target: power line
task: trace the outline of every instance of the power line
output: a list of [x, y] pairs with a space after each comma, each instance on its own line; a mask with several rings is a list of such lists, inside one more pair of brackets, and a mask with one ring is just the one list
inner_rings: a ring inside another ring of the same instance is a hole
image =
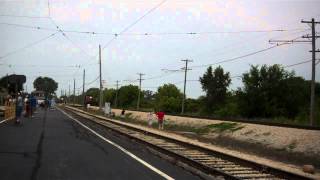
[[33, 26], [21, 24], [9, 23], [4, 22], [0, 22], [0, 25], [4, 25], [17, 27], [22, 28], [32, 29], [41, 30], [52, 31], [56, 31], [58, 30], [50, 28], [39, 26]]
[[79, 46], [74, 43], [66, 34], [57, 24], [51, 16], [50, 4], [50, 0], [48, 0], [48, 7], [49, 17], [48, 17], [50, 21], [62, 35], [62, 36], [70, 42], [77, 48], [89, 57], [92, 58], [92, 56], [90, 55]]
[[[310, 29], [281, 29], [261, 30], [253, 30], [233, 31], [219, 31], [189, 32], [157, 32], [131, 33], [117, 33], [105, 32], [85, 31], [73, 30], [61, 29], [59, 30], [46, 27], [38, 26], [34, 26], [21, 24], [11, 23], [1, 22], [0, 24], [3, 25], [13, 26], [21, 28], [35, 29], [37, 30], [56, 31], [60, 31], [71, 33], [87, 34], [92, 35], [103, 35], [114, 36], [114, 38], [118, 37], [119, 36], [163, 36], [182, 35], [197, 35], [224, 34], [230, 34], [251, 33], [257, 33], [276, 32], [284, 32], [301, 30], [305, 31]], [[50, 16], [45, 18], [50, 19]]]
[[256, 51], [240, 56], [224, 60], [220, 61], [210, 64], [200, 65], [193, 66], [190, 68], [197, 68], [210, 66], [224, 63], [229, 62], [230, 62], [240, 59], [254, 55], [262, 52], [267, 51], [274, 48], [284, 45], [288, 44], [290, 43], [283, 43], [281, 44], [277, 44], [273, 46], [266, 48]]
[[1, 14], [0, 17], [7, 17], [20, 18], [24, 18], [39, 19], [47, 19], [48, 17], [37, 16], [33, 16], [19, 15], [13, 15], [5, 14]]
[[164, 3], [167, 1], [165, 0], [162, 1], [154, 7], [152, 8], [148, 11], [142, 16], [132, 23], [130, 24], [121, 31], [120, 32], [120, 33], [115, 35], [114, 38], [113, 38], [109, 41], [106, 43], [107, 44], [103, 46], [102, 50], [109, 46], [116, 38], [119, 34], [120, 35], [128, 30], [140, 21], [145, 17], [150, 14], [150, 13], [154, 11], [158, 8]]
[[17, 49], [2, 56], [0, 56], [0, 59], [3, 59], [14, 54], [18, 53], [18, 52], [26, 49], [31, 47], [44, 41], [56, 35], [57, 33], [57, 32], [53, 34], [52, 34], [41, 39], [31, 43], [21, 48]]
[[13, 67], [12, 66], [16, 67], [27, 68], [41, 67], [44, 68], [80, 68], [80, 65], [73, 65], [67, 66], [51, 65], [45, 65], [29, 64], [25, 65], [15, 64], [9, 64], [5, 63], [7, 64], [0, 64], [1, 65], [9, 66]]

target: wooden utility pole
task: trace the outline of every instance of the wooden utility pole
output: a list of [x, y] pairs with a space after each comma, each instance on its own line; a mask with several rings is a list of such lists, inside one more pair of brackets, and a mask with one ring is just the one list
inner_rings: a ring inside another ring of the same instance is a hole
[[188, 69], [188, 62], [194, 62], [191, 60], [185, 59], [187, 60], [180, 60], [185, 62], [185, 68], [183, 68], [185, 71], [184, 82], [184, 86], [183, 97], [182, 101], [181, 114], [184, 114], [184, 105], [186, 97], [185, 93], [186, 89], [187, 72], [188, 70], [192, 70], [190, 69]]
[[117, 80], [116, 83], [116, 91], [115, 104], [115, 108], [117, 108], [118, 96], [118, 92], [119, 88], [118, 90], [119, 86], [119, 80]]
[[101, 45], [99, 45], [99, 77], [100, 81], [99, 79], [100, 84], [100, 88], [99, 99], [99, 109], [102, 110], [103, 97], [103, 93], [102, 90], [103, 92], [102, 80], [101, 65]]
[[73, 105], [75, 105], [75, 85], [76, 87], [75, 81], [75, 77], [74, 79], [74, 83], [73, 96]]
[[140, 106], [140, 102], [141, 88], [141, 84], [142, 80], [145, 80], [141, 78], [143, 77], [141, 76], [146, 75], [142, 73], [138, 73], [139, 77], [138, 81], [139, 79], [139, 87], [138, 98], [137, 105], [137, 109], [138, 111]]
[[82, 91], [83, 99], [83, 105], [85, 109], [85, 104], [86, 106], [85, 101], [85, 96], [86, 98], [85, 91], [85, 68], [83, 71], [83, 93]]
[[320, 37], [315, 35], [315, 24], [319, 24], [320, 22], [315, 22], [314, 18], [313, 17], [311, 21], [303, 21], [302, 19], [301, 23], [306, 23], [310, 24], [311, 22], [311, 28], [312, 32], [311, 36], [307, 35], [308, 36], [303, 36], [303, 38], [311, 38], [312, 40], [312, 50], [309, 52], [312, 52], [312, 66], [311, 71], [312, 69], [311, 80], [311, 89], [310, 106], [310, 125], [313, 126], [314, 126], [315, 122], [314, 120], [315, 112], [315, 76], [316, 56], [316, 52], [319, 52], [319, 50], [316, 51], [316, 45], [315, 40]]
[[69, 83], [69, 87], [68, 98], [68, 103], [70, 103], [70, 97], [71, 93], [70, 89], [70, 85]]

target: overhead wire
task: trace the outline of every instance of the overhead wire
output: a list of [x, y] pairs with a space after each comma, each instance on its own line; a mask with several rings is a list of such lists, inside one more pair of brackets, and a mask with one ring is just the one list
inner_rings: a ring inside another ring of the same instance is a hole
[[135, 21], [127, 26], [121, 31], [120, 32], [120, 33], [115, 34], [115, 36], [111, 39], [103, 46], [102, 47], [102, 51], [112, 43], [117, 37], [117, 36], [122, 34], [127, 31], [132, 27], [135, 25], [148, 15], [154, 11], [167, 1], [168, 0], [164, 0], [162, 1], [158, 4], [145, 13], [144, 15], [140, 17]]
[[206, 67], [219, 64], [235, 61], [239, 59], [243, 59], [243, 58], [251, 56], [257, 54], [267, 51], [280, 46], [289, 44], [291, 43], [280, 43], [282, 44], [277, 44], [270, 47], [269, 47], [256, 51], [246, 54], [232, 58], [227, 59], [219, 61], [214, 63], [201, 65], [190, 66], [190, 68], [195, 68]]
[[12, 55], [24, 50], [29, 48], [46, 40], [56, 35], [57, 33], [58, 32], [54, 33], [41, 39], [28, 44], [20, 48], [10, 52], [2, 56], [0, 56], [0, 60]]
[[[0, 22], [1, 25], [16, 26], [14, 27], [33, 29], [39, 30], [54, 31], [63, 31], [64, 33], [68, 32], [69, 33], [76, 33], [94, 35], [103, 35], [114, 36], [114, 38], [120, 36], [151, 36], [155, 35], [159, 36], [164, 35], [164, 36], [171, 35], [195, 35], [216, 34], [230, 34], [251, 33], [257, 33], [278, 32], [282, 32], [299, 31], [299, 30], [303, 31], [310, 30], [308, 29], [299, 28], [293, 29], [281, 29], [261, 30], [253, 30], [233, 31], [214, 31], [200, 32], [202, 31], [196, 32], [157, 32], [131, 33], [118, 33], [104, 32], [84, 31], [73, 30], [61, 29], [59, 26], [59, 29], [55, 29], [41, 26], [34, 26], [22, 24], [10, 23], [4, 22]], [[49, 17], [45, 17], [48, 19], [53, 18]], [[57, 27], [56, 22], [55, 25]]]
[[0, 17], [7, 17], [20, 18], [24, 18], [39, 19], [46, 19], [49, 17], [37, 16], [33, 16], [19, 15], [14, 15], [4, 14], [0, 14]]

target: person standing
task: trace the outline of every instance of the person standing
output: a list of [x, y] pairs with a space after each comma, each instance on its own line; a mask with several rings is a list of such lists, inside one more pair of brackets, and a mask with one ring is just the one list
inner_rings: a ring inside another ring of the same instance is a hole
[[18, 96], [16, 100], [16, 121], [14, 121], [18, 124], [20, 124], [21, 120], [20, 122], [22, 112], [23, 110], [23, 99], [20, 94], [19, 92], [18, 95]]
[[150, 111], [147, 115], [147, 119], [149, 127], [151, 127], [153, 122], [153, 113], [151, 112]]
[[32, 118], [34, 113], [35, 114], [36, 109], [37, 105], [37, 101], [35, 97], [33, 96], [35, 95], [31, 95], [30, 101], [31, 109], [31, 116]]
[[31, 97], [29, 96], [27, 96], [25, 100], [25, 110], [26, 114], [25, 112], [25, 117], [31, 117], [32, 113], [31, 101]]
[[165, 113], [161, 111], [158, 111], [156, 114], [156, 115], [158, 119], [158, 128], [161, 130], [165, 129], [164, 128], [164, 117]]
[[125, 117], [125, 110], [124, 108], [121, 112], [120, 118], [121, 117], [123, 120]]

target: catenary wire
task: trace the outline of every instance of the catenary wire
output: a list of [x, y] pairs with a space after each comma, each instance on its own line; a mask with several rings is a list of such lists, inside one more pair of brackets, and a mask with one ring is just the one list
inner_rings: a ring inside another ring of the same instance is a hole
[[54, 33], [41, 39], [31, 43], [21, 48], [17, 49], [2, 56], [0, 56], [0, 59], [3, 59], [7, 57], [17, 53], [21, 51], [29, 48], [46, 40], [56, 35], [57, 33], [58, 32]]

